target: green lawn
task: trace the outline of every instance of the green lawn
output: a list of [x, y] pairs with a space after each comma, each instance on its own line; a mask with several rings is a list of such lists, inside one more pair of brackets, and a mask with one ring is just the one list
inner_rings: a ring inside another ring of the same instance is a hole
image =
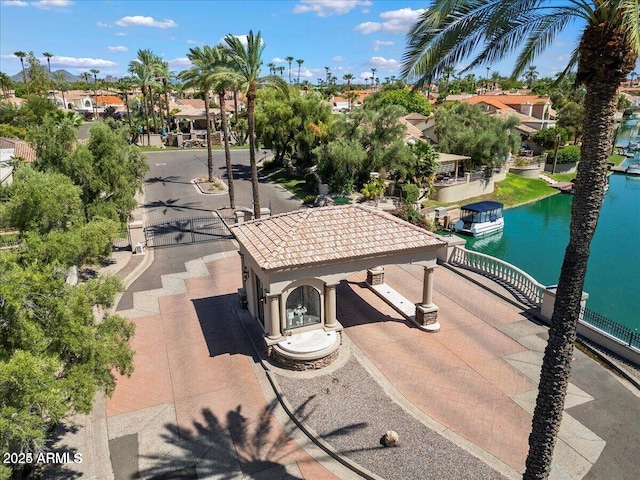
[[616, 164], [617, 165], [621, 165], [626, 159], [626, 157], [622, 155], [614, 154], [609, 157], [609, 162], [612, 162]]
[[275, 170], [267, 172], [262, 171], [266, 178], [280, 185], [302, 200], [307, 196], [314, 195], [313, 189], [308, 187], [305, 180], [299, 177], [295, 177], [289, 174], [285, 168], [280, 167]]
[[497, 201], [503, 203], [506, 207], [510, 207], [531, 202], [557, 193], [557, 190], [553, 189], [544, 181], [540, 179], [529, 179], [508, 173], [505, 180], [495, 184], [495, 189], [493, 193], [467, 199], [449, 204], [440, 203], [433, 200], [426, 201], [424, 206], [446, 206], [456, 204], [467, 204], [487, 200]]

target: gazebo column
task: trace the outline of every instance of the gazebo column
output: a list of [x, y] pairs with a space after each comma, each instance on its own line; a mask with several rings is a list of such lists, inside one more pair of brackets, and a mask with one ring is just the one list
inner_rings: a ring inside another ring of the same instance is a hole
[[433, 282], [435, 266], [425, 266], [424, 269], [423, 288], [422, 303], [417, 305], [416, 308], [415, 320], [423, 329], [431, 331], [438, 331], [440, 328], [437, 319], [439, 308], [433, 302]]
[[324, 297], [325, 303], [325, 328], [331, 329], [336, 328], [338, 324], [336, 316], [336, 288], [338, 284], [326, 284], [325, 287]]
[[282, 335], [281, 331], [280, 310], [280, 293], [276, 294], [267, 294], [266, 296], [267, 304], [265, 324], [267, 337], [271, 340], [278, 340]]

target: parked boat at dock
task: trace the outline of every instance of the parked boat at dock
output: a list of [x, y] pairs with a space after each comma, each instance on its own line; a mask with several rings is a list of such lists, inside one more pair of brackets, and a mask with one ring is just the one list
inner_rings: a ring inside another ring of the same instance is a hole
[[483, 201], [462, 206], [460, 219], [455, 224], [455, 231], [460, 233], [477, 237], [486, 235], [504, 229], [503, 207], [502, 203], [491, 201]]
[[630, 163], [626, 170], [626, 174], [629, 175], [640, 175], [640, 163]]

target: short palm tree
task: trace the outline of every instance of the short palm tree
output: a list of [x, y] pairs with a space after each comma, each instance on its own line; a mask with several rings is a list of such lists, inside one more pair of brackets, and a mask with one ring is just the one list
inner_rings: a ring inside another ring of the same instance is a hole
[[528, 90], [529, 89], [531, 89], [535, 81], [538, 77], [538, 71], [536, 70], [536, 66], [532, 65], [530, 66], [529, 66], [524, 75], [524, 78], [526, 82]]
[[25, 69], [24, 64], [24, 59], [27, 55], [25, 52], [21, 51], [15, 51], [14, 55], [19, 58], [21, 63], [23, 80], [28, 93], [29, 92], [29, 88]]
[[243, 79], [245, 93], [247, 100], [248, 130], [250, 150], [250, 160], [252, 184], [254, 218], [260, 218], [259, 184], [258, 180], [256, 156], [255, 119], [255, 104], [258, 88], [265, 85], [273, 85], [287, 93], [287, 84], [281, 78], [274, 75], [267, 77], [261, 77], [262, 55], [265, 47], [259, 31], [255, 36], [251, 30], [246, 39], [246, 47], [237, 36], [226, 35], [225, 40], [230, 62]]
[[12, 82], [10, 76], [4, 72], [0, 72], [0, 86], [2, 90], [3, 95], [3, 99], [5, 99], [5, 100], [9, 98], [9, 90], [10, 90], [12, 86]]
[[403, 77], [417, 80], [417, 86], [423, 85], [425, 80], [444, 71], [473, 55], [467, 70], [494, 63], [512, 53], [518, 53], [512, 76], [516, 78], [549, 46], [563, 28], [571, 22], [580, 22], [584, 29], [564, 73], [577, 66], [576, 83], [585, 86], [583, 142], [571, 214], [570, 236], [560, 274], [548, 342], [544, 355], [538, 394], [529, 441], [529, 449], [524, 479], [543, 479], [548, 477], [565, 401], [577, 324], [581, 312], [580, 303], [589, 255], [589, 248], [602, 206], [608, 156], [611, 150], [618, 88], [635, 65], [640, 52], [639, 0], [583, 0], [577, 1], [539, 0], [435, 0], [408, 33], [408, 48], [404, 56]]

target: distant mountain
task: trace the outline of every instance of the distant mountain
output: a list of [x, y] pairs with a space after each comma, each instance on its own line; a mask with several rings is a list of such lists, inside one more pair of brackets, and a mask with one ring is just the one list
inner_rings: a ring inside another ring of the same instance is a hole
[[[74, 75], [64, 69], [60, 69], [52, 72], [52, 76], [59, 72], [60, 72], [64, 75], [65, 81], [69, 83], [84, 82], [84, 79], [80, 76]], [[23, 79], [22, 72], [20, 72], [10, 77], [12, 81], [18, 83], [22, 83]], [[103, 79], [97, 79], [110, 83], [118, 82], [118, 78], [108, 75]], [[88, 82], [93, 84], [94, 80], [93, 76], [90, 76]]]

